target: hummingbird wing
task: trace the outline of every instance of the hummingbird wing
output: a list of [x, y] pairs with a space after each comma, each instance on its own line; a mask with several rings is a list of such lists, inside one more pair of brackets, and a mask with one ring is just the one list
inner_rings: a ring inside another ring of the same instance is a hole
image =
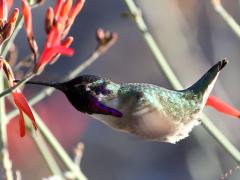
[[129, 113], [124, 115], [125, 120], [128, 121], [130, 129], [131, 132], [140, 136], [143, 138], [151, 139], [152, 140], [169, 141], [167, 137], [168, 137], [168, 135], [172, 133], [174, 128], [174, 124], [170, 117], [165, 113], [164, 112], [158, 100], [157, 96], [152, 94], [150, 95], [146, 93], [140, 92], [135, 92], [133, 96], [129, 99], [127, 105], [125, 103], [124, 107], [129, 111], [124, 111]]

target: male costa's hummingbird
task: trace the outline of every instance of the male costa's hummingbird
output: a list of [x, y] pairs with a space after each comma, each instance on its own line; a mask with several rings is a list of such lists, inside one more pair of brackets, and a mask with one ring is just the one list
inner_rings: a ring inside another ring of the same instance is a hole
[[89, 114], [102, 122], [115, 129], [126, 132], [129, 132], [146, 139], [155, 140], [165, 142], [174, 143], [188, 136], [189, 133], [195, 125], [199, 125], [199, 117], [207, 101], [208, 100], [208, 104], [223, 112], [228, 113], [228, 108], [230, 109], [229, 114], [240, 117], [239, 111], [220, 103], [213, 98], [208, 99], [210, 93], [214, 85], [219, 73], [227, 63], [226, 59], [217, 63], [204, 74], [201, 79], [190, 87], [184, 90], [171, 90], [151, 84], [139, 83], [115, 83], [108, 79], [92, 75], [83, 75], [69, 81], [61, 83], [30, 81], [26, 83], [31, 84], [36, 84], [50, 86], [62, 91], [71, 103], [78, 111]]

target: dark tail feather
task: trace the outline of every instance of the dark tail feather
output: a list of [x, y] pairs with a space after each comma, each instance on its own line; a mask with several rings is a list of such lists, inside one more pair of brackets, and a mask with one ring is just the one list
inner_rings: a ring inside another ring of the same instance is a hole
[[[28, 84], [40, 85], [44, 86], [53, 87], [57, 89], [61, 89], [60, 90], [62, 89], [61, 83], [48, 82], [36, 81], [29, 81], [25, 83]], [[15, 80], [15, 82], [18, 82], [20, 80]]]
[[228, 62], [226, 59], [224, 59], [222, 60], [217, 63], [212, 67], [202, 76], [200, 80], [197, 81], [197, 82], [187, 89], [185, 90], [190, 90], [194, 92], [194, 93], [198, 93], [199, 91], [201, 92], [205, 92], [205, 91], [218, 74], [225, 66]]

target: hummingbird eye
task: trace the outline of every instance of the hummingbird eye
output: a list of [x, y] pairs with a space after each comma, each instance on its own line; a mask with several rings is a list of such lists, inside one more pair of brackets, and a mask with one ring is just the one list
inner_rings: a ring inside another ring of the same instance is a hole
[[110, 90], [107, 89], [105, 84], [102, 84], [94, 88], [94, 90], [96, 94], [96, 95], [103, 94], [101, 95], [106, 95], [110, 94]]

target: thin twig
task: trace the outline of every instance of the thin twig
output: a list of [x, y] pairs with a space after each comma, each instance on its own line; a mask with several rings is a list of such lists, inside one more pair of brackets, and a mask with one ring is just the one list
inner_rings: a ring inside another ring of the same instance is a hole
[[[8, 148], [7, 143], [7, 126], [6, 120], [7, 122], [5, 103], [5, 98], [1, 98], [0, 101], [0, 127], [1, 125], [0, 134], [0, 167], [2, 170], [1, 175], [2, 173], [2, 179], [11, 180], [13, 180], [12, 165], [11, 161], [9, 158]], [[4, 84], [3, 73], [0, 73], [0, 92], [3, 88], [4, 90]]]
[[33, 131], [31, 134], [31, 136], [33, 140], [37, 146], [37, 147], [45, 161], [48, 166], [49, 169], [52, 174], [52, 175], [56, 175], [61, 176], [62, 174], [61, 170], [54, 158], [52, 154], [49, 150], [49, 149], [45, 141], [40, 133], [37, 134]]
[[240, 39], [240, 27], [239, 25], [230, 14], [226, 11], [222, 5], [221, 0], [212, 0], [212, 4], [215, 10], [223, 19], [233, 31]]
[[12, 92], [17, 88], [24, 84], [35, 76], [36, 74], [31, 73], [27, 75], [17, 83], [13, 86], [8, 88], [0, 93], [0, 98], [2, 98], [6, 96]]
[[22, 180], [21, 172], [18, 170], [16, 172], [16, 180]]
[[74, 149], [74, 153], [75, 157], [74, 156], [74, 161], [77, 166], [80, 166], [82, 159], [84, 151], [84, 144], [81, 142], [80, 141]]
[[[145, 22], [144, 21], [139, 9], [136, 5], [133, 0], [124, 0], [124, 1], [128, 8], [129, 12], [134, 18], [134, 20], [144, 39], [147, 45], [154, 56], [156, 61], [159, 66], [160, 70], [162, 70], [166, 76], [168, 80], [175, 89], [183, 89], [183, 87], [178, 79], [170, 67], [166, 59], [163, 55], [152, 35], [149, 32]], [[237, 163], [240, 163], [240, 153], [236, 147], [225, 137], [222, 133], [210, 120], [206, 115], [203, 115], [201, 119], [202, 121], [203, 126], [209, 133], [226, 151]]]
[[32, 110], [34, 114], [36, 121], [41, 132], [43, 136], [52, 148], [57, 154], [59, 157], [63, 162], [68, 169], [75, 175], [76, 179], [81, 180], [87, 180], [87, 179], [80, 169], [73, 161], [69, 156], [61, 145], [48, 128], [41, 119], [37, 113], [33, 110]]
[[[80, 168], [82, 166], [80, 166], [84, 151], [84, 144], [81, 142], [80, 141], [74, 149], [74, 161], [76, 165]], [[66, 180], [74, 180], [75, 178], [74, 179], [74, 174], [72, 172], [68, 171], [64, 173], [64, 176]]]

